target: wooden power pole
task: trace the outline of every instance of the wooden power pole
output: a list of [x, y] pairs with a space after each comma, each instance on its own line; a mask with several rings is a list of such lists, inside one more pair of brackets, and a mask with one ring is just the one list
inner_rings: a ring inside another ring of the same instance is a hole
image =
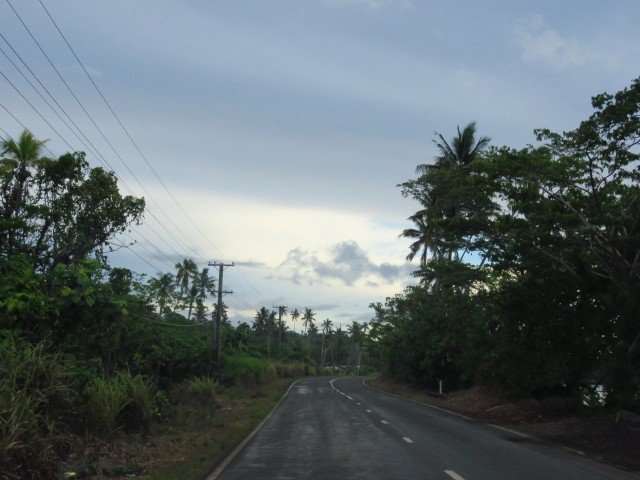
[[217, 314], [216, 318], [215, 341], [216, 352], [215, 357], [216, 364], [220, 364], [221, 348], [221, 331], [222, 309], [222, 294], [233, 293], [233, 292], [223, 291], [223, 272], [225, 267], [230, 267], [234, 266], [234, 263], [228, 264], [213, 262], [209, 262], [208, 265], [217, 268], [219, 273], [218, 286]]

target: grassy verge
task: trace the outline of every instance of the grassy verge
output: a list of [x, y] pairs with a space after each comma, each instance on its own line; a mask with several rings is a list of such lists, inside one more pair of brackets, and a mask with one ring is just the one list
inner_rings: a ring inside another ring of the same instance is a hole
[[220, 399], [220, 404], [215, 410], [204, 411], [196, 406], [182, 406], [171, 416], [171, 420], [154, 426], [151, 435], [146, 439], [138, 438], [138, 447], [133, 447], [134, 439], [128, 438], [119, 448], [130, 457], [121, 459], [114, 453], [112, 460], [120, 465], [132, 464], [141, 467], [142, 472], [137, 474], [136, 478], [148, 480], [172, 480], [178, 478], [185, 480], [196, 480], [205, 478], [214, 468], [220, 462], [268, 415], [293, 381], [292, 379], [278, 379], [265, 385], [228, 389]]

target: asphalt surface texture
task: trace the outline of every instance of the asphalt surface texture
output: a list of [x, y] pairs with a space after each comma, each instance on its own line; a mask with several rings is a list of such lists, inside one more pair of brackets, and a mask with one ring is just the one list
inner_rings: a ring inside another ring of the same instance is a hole
[[362, 377], [321, 377], [301, 380], [293, 384], [285, 397], [254, 435], [211, 475], [208, 480], [347, 479], [532, 480], [640, 480], [640, 476], [599, 463], [568, 450], [507, 429], [480, 422], [449, 412], [369, 388]]

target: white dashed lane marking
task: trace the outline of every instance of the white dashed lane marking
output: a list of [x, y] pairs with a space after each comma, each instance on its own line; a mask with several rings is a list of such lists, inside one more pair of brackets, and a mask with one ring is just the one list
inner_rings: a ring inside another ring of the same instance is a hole
[[402, 437], [405, 442], [408, 443], [414, 443], [412, 439], [408, 437]]
[[443, 471], [453, 479], [456, 480], [465, 480], [462, 476], [458, 475], [455, 471], [449, 470], [447, 470]]

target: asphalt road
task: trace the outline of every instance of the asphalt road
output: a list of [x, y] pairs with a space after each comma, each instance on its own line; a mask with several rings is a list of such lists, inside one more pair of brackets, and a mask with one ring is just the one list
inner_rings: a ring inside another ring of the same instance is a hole
[[208, 480], [258, 479], [262, 480], [289, 479], [348, 479], [532, 480], [578, 480], [627, 479], [640, 480], [640, 476], [604, 465], [557, 446], [549, 445], [536, 439], [368, 388], [360, 377], [302, 379], [294, 384], [272, 415], [240, 451], [210, 476]]

